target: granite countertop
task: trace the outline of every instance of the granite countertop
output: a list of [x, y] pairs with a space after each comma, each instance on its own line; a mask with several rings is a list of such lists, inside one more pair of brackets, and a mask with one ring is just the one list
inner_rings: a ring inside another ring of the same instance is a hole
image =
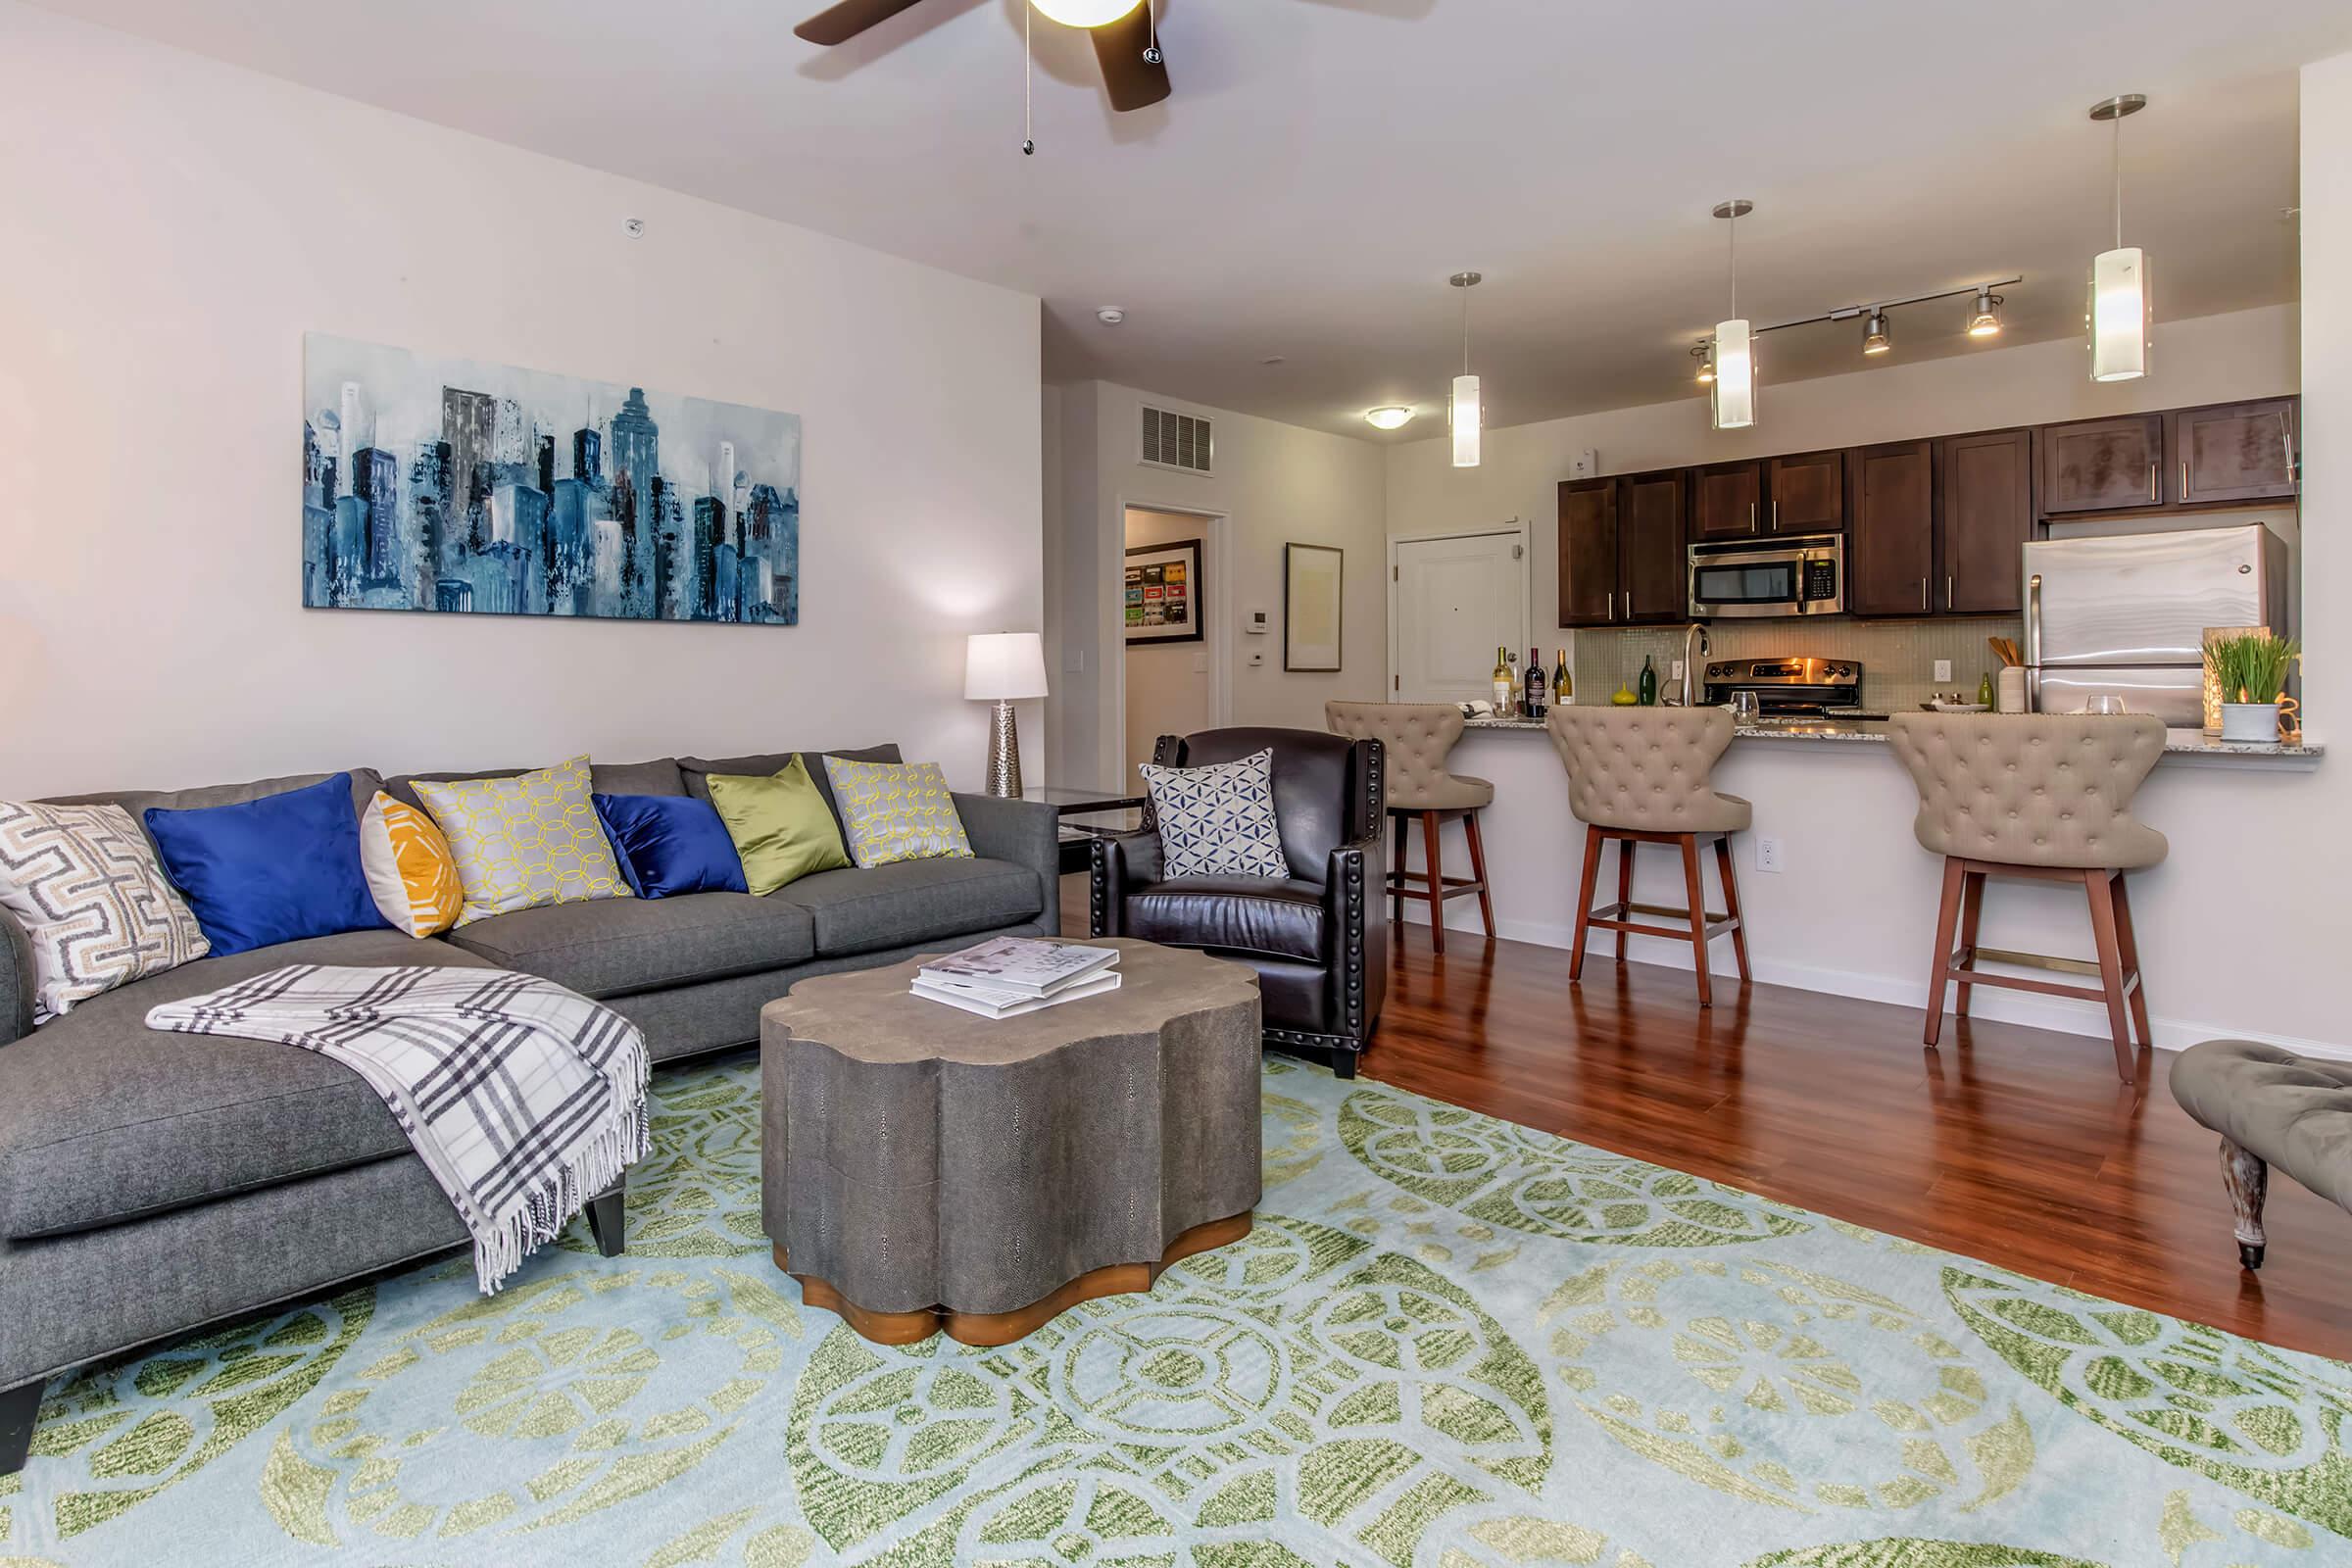
[[[1852, 745], [1886, 745], [1890, 739], [1890, 727], [1886, 721], [1823, 718], [1776, 720], [1737, 725], [1735, 733], [1739, 738]], [[2166, 755], [2213, 760], [2314, 760], [2325, 755], [2325, 745], [2315, 743], [2276, 744], [2225, 742], [2193, 730], [2167, 730]], [[1543, 720], [1493, 717], [1465, 719], [1465, 730], [1544, 730]]]

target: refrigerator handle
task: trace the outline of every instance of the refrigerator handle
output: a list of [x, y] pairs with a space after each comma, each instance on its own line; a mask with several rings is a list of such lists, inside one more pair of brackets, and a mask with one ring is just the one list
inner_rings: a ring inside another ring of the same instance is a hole
[[2027, 668], [2028, 711], [2039, 711], [2039, 675], [2041, 629], [2041, 601], [2042, 577], [2040, 573], [2030, 573], [2028, 578], [2024, 661]]

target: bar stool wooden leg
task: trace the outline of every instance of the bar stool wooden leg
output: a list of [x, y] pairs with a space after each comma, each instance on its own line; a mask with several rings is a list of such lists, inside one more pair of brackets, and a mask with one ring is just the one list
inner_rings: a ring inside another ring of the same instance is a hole
[[1711, 1006], [1711, 979], [1703, 887], [1695, 834], [1682, 834], [1679, 839], [1685, 876], [1698, 999], [1701, 1008]]
[[1432, 952], [1442, 955], [1445, 951], [1444, 890], [1441, 861], [1440, 831], [1442, 819], [1434, 810], [1422, 814], [1427, 892], [1432, 931]]
[[[1964, 962], [1973, 964], [1975, 951], [1978, 945], [1985, 872], [1965, 872], [1957, 941]], [[1964, 972], [1955, 979], [1955, 1009], [1960, 1016], [1967, 1016], [1971, 1010], [1972, 987]]]
[[1939, 1040], [1947, 983], [1951, 974], [1951, 958], [1966, 876], [1964, 861], [1947, 856], [1944, 862], [1944, 871], [1923, 1041], [1929, 1047], [1936, 1047]]
[[1494, 921], [1481, 836], [1478, 811], [1474, 808], [1465, 814], [1465, 832], [1474, 880], [1478, 883], [1477, 897], [1487, 937], [1492, 941], [1495, 934]]
[[2111, 1028], [2111, 1038], [2120, 1078], [2127, 1084], [2134, 1081], [2134, 1062], [2125, 987], [2125, 972], [2112, 885], [2113, 873], [2096, 868], [2083, 874], [2099, 966]]
[[2132, 982], [2130, 997], [2130, 1009], [2136, 1033], [2137, 1045], [2151, 1048], [2153, 1044], [2145, 997], [2146, 981], [2140, 963], [2129, 899], [2126, 873], [2119, 871], [2114, 876], [2112, 885], [2121, 958], [2127, 980]]
[[1742, 915], [1737, 884], [1736, 867], [1729, 835], [1722, 835], [1715, 840], [1715, 852], [1718, 871], [1727, 907], [1725, 911], [1733, 923], [1731, 933], [1739, 973], [1743, 984], [1752, 981]]
[[1396, 858], [1392, 875], [1393, 899], [1392, 924], [1401, 927], [1403, 921], [1407, 864], [1412, 816], [1397, 812], [1394, 818], [1396, 824], [1397, 834]]
[[[1622, 839], [1618, 841], [1617, 863], [1618, 878], [1616, 919], [1623, 920], [1630, 917], [1631, 893], [1633, 885], [1633, 864], [1637, 842], [1631, 839]], [[1615, 933], [1615, 957], [1621, 965], [1626, 959], [1627, 933], [1621, 929]]]
[[1600, 858], [1606, 843], [1599, 828], [1589, 824], [1586, 842], [1573, 940], [1570, 978], [1572, 983], [1579, 982], [1586, 952], [1592, 906], [1596, 891]]

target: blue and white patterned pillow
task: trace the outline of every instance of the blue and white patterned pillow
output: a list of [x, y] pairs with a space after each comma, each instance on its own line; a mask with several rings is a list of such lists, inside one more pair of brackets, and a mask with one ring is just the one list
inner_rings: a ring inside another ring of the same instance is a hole
[[1162, 846], [1162, 875], [1169, 879], [1200, 876], [1288, 877], [1290, 869], [1282, 848], [1270, 783], [1272, 754], [1270, 748], [1233, 761], [1187, 768], [1148, 765], [1140, 768], [1150, 793]]

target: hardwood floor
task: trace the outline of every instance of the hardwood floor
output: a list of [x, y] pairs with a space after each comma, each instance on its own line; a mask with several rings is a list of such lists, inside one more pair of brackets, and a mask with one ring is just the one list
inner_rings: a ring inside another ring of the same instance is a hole
[[[1362, 1076], [2089, 1292], [2293, 1348], [2352, 1360], [2352, 1217], [2281, 1175], [2270, 1183], [2267, 1266], [2257, 1275], [2239, 1268], [2214, 1135], [2187, 1119], [2165, 1087], [2171, 1054], [2141, 1053], [2136, 1087], [2121, 1084], [2106, 1041], [2007, 1024], [1947, 1019], [1940, 1049], [1922, 1048], [1918, 1010], [1716, 977], [1714, 1008], [1698, 1008], [1689, 971], [1588, 956], [1582, 985], [1570, 986], [1566, 952], [1450, 931], [1445, 956], [1431, 955], [1426, 929], [1410, 925], [1394, 938], [1388, 1006]], [[1083, 878], [1064, 879], [1064, 930], [1086, 930]]]

